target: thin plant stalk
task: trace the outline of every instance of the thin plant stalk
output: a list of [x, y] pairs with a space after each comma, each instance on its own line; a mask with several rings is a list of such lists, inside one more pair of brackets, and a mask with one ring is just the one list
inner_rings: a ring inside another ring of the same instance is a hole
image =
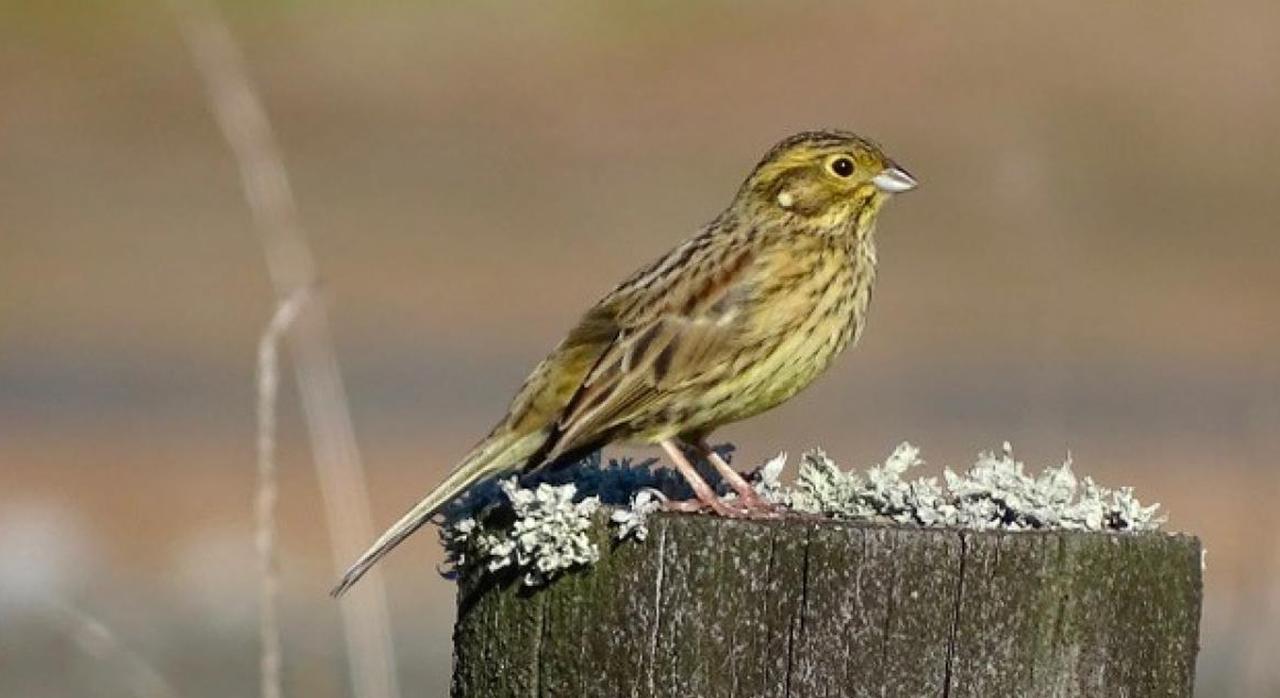
[[[237, 162], [244, 193], [258, 231], [277, 298], [283, 302], [299, 290], [317, 286], [316, 265], [298, 215], [287, 172], [265, 110], [254, 89], [240, 50], [218, 8], [205, 0], [172, 0], [185, 44], [204, 83], [213, 115]], [[366, 484], [324, 303], [317, 298], [300, 309], [289, 335], [289, 345], [325, 508], [335, 572], [340, 573], [346, 561], [355, 558], [374, 535]], [[355, 695], [365, 698], [397, 698], [399, 694], [385, 588], [379, 574], [371, 575], [359, 592], [344, 598], [340, 605]]]
[[179, 694], [164, 676], [140, 653], [125, 642], [105, 623], [81, 609], [59, 601], [51, 603], [50, 610], [78, 648], [96, 660], [103, 662], [118, 661], [133, 693], [144, 698], [178, 698]]
[[275, 459], [276, 437], [276, 409], [279, 381], [279, 344], [308, 299], [308, 289], [303, 289], [279, 305], [261, 336], [258, 347], [257, 379], [258, 393], [257, 411], [258, 429], [257, 456], [257, 483], [254, 507], [255, 517], [255, 545], [259, 559], [261, 580], [259, 613], [261, 692], [262, 698], [282, 698], [282, 651], [278, 608], [279, 566], [277, 551], [277, 533], [276, 504], [278, 497], [278, 479]]

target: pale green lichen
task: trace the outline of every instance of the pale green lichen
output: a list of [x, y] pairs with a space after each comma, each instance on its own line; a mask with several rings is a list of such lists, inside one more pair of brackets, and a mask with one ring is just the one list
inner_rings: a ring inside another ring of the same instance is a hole
[[[616, 540], [631, 538], [642, 541], [648, 537], [647, 516], [660, 508], [662, 500], [684, 500], [692, 497], [692, 491], [678, 473], [656, 466], [656, 458], [633, 463], [628, 459], [611, 460], [606, 464], [597, 452], [568, 467], [531, 476], [521, 481], [516, 477], [479, 483], [445, 511], [440, 537], [446, 550], [444, 574], [452, 578], [471, 569], [486, 572], [515, 571], [526, 586], [540, 586], [566, 570], [591, 564], [599, 558], [599, 548], [589, 535], [594, 515], [604, 504], [612, 509], [611, 521]], [[709, 468], [702, 472], [724, 494], [718, 479]], [[723, 456], [731, 457], [733, 447], [720, 447]]]
[[[1070, 459], [1035, 476], [1025, 473], [1024, 464], [1014, 459], [1010, 445], [1006, 443], [1000, 453], [982, 452], [972, 468], [960, 474], [945, 468], [942, 486], [933, 476], [909, 480], [904, 477], [910, 469], [923, 465], [918, 448], [903, 442], [883, 464], [871, 467], [865, 475], [841, 470], [820, 450], [803, 455], [797, 481], [785, 503], [797, 511], [853, 520], [880, 520], [931, 526], [1018, 530], [1039, 529], [1142, 531], [1156, 529], [1165, 519], [1156, 514], [1160, 505], [1142, 506], [1130, 488], [1108, 489], [1088, 478], [1078, 479], [1072, 471]], [[775, 484], [760, 487], [762, 493], [777, 499]]]
[[[945, 468], [941, 482], [937, 477], [907, 478], [911, 470], [925, 465], [918, 448], [903, 442], [881, 463], [859, 472], [841, 470], [821, 449], [803, 453], [794, 485], [782, 482], [787, 456], [781, 453], [749, 475], [762, 498], [795, 512], [844, 520], [889, 522], [916, 526], [1014, 530], [1047, 529], [1099, 531], [1147, 531], [1157, 529], [1165, 519], [1156, 513], [1160, 505], [1142, 506], [1130, 488], [1109, 489], [1072, 473], [1071, 459], [1031, 476], [1006, 442], [999, 453], [983, 452], [963, 474]], [[474, 568], [483, 572], [514, 571], [527, 586], [542, 585], [564, 571], [594, 563], [601, 553], [590, 535], [594, 515], [602, 506], [609, 508], [614, 538], [644, 541], [648, 537], [647, 517], [661, 508], [663, 500], [686, 500], [693, 494], [681, 477], [651, 461], [613, 460], [605, 464], [597, 453], [570, 467], [520, 481], [515, 478], [480, 485], [447, 512], [441, 535], [448, 553], [447, 564], [453, 574]], [[721, 495], [732, 497], [711, 469], [700, 463], [699, 468]], [[726, 459], [732, 456], [732, 446], [717, 447]]]
[[599, 558], [599, 551], [589, 534], [592, 516], [600, 507], [599, 499], [595, 497], [578, 498], [575, 486], [570, 484], [556, 486], [544, 483], [532, 488], [523, 488], [512, 478], [501, 482], [500, 487], [514, 517], [508, 526], [483, 525], [476, 517], [466, 516], [443, 528], [442, 533], [452, 568], [462, 569], [472, 565], [482, 565], [489, 572], [510, 568], [519, 572], [525, 585], [534, 586], [545, 583], [564, 570], [593, 563]]
[[1000, 454], [983, 452], [971, 470], [961, 476], [947, 470], [944, 475], [957, 507], [954, 525], [988, 528], [1000, 527], [1014, 529], [1058, 528], [1072, 530], [1155, 530], [1165, 519], [1156, 515], [1159, 504], [1143, 507], [1128, 487], [1113, 490], [1097, 484], [1089, 477], [1077, 478], [1073, 472], [1070, 456], [1059, 466], [1047, 468], [1035, 477], [1025, 473], [1023, 464], [1013, 458], [1011, 446], [1006, 442]]
[[901, 477], [910, 469], [923, 464], [918, 448], [903, 442], [883, 464], [870, 467], [865, 475], [841, 470], [822, 450], [810, 451], [802, 456], [797, 482], [785, 504], [798, 511], [854, 520], [882, 519], [895, 522], [933, 525], [941, 523], [945, 503], [942, 491], [935, 478], [923, 478], [908, 482]]
[[661, 497], [651, 489], [644, 489], [634, 495], [629, 506], [615, 509], [611, 515], [610, 521], [615, 527], [614, 537], [618, 540], [633, 538], [639, 541], [644, 541], [648, 538], [647, 516], [661, 509]]

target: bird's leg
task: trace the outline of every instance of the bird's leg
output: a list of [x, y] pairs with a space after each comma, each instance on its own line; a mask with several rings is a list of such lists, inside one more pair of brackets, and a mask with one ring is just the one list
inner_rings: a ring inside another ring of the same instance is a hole
[[[699, 474], [681, 449], [671, 439], [661, 441], [661, 446], [674, 463], [677, 469], [693, 490], [699, 504], [699, 508], [704, 507], [709, 508], [717, 514], [728, 517], [736, 517], [741, 516], [743, 512], [721, 500], [710, 486]], [[673, 503], [670, 508], [681, 510], [689, 510], [678, 503]]]
[[761, 498], [752, 485], [727, 463], [722, 456], [709, 446], [705, 439], [699, 439], [693, 444], [710, 462], [717, 471], [737, 494], [744, 507], [750, 511], [763, 513], [776, 511], [777, 507]]

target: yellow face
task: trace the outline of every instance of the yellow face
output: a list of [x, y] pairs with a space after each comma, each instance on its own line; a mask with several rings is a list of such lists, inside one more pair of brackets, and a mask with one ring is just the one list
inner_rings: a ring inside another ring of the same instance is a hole
[[847, 225], [863, 212], [874, 212], [890, 195], [911, 189], [916, 185], [914, 179], [890, 159], [874, 144], [847, 132], [824, 131], [803, 133], [788, 138], [769, 151], [744, 185], [739, 198], [748, 197], [750, 207], [767, 215], [784, 216], [790, 214], [818, 227], [839, 227]]

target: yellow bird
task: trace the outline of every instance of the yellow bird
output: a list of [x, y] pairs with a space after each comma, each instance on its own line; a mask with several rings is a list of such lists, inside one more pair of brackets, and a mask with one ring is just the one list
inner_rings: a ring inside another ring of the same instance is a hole
[[[845, 131], [825, 130], [793, 134], [770, 149], [741, 186], [731, 204], [699, 233], [627, 278], [589, 310], [565, 338], [529, 375], [501, 421], [437, 486], [387, 531], [352, 565], [332, 592], [339, 596], [386, 554], [475, 482], [498, 475], [529, 472], [555, 462], [567, 462], [614, 442], [660, 445], [693, 489], [697, 502], [682, 503], [684, 509], [706, 508], [722, 515], [744, 515], [767, 508], [749, 484], [707, 446], [706, 438], [716, 427], [756, 415], [780, 404], [810, 384], [863, 330], [876, 272], [875, 221], [889, 196], [915, 188], [917, 182], [872, 142]], [[721, 500], [688, 460], [684, 448], [703, 454], [739, 496], [733, 503]]]

